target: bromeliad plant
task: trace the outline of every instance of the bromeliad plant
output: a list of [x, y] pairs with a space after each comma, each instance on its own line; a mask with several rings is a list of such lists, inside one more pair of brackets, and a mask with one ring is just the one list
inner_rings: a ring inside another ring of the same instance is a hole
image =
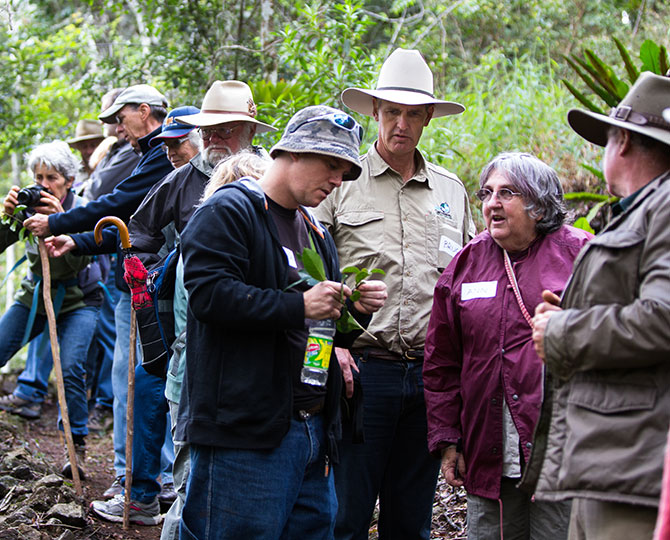
[[[299, 270], [300, 280], [290, 285], [289, 288], [305, 281], [310, 287], [319, 282], [327, 279], [323, 262], [312, 242], [312, 248], [304, 248], [302, 253], [297, 256], [303, 265], [303, 269]], [[354, 276], [354, 283], [352, 289], [351, 301], [354, 302], [360, 298], [359, 286], [369, 277], [376, 274], [385, 276], [385, 272], [381, 269], [376, 268], [370, 269], [350, 266], [345, 268], [341, 271], [342, 277], [342, 286], [349, 276]], [[337, 329], [341, 332], [346, 333], [356, 330], [361, 330], [376, 340], [374, 336], [368, 332], [356, 321], [347, 308], [344, 297], [343, 292], [341, 292], [340, 301], [342, 305], [342, 316], [336, 321]]]

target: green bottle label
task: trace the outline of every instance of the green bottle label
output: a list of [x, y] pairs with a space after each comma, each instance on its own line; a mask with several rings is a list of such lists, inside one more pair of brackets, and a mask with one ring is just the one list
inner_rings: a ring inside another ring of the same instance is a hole
[[332, 338], [323, 337], [309, 336], [307, 342], [304, 362], [304, 366], [327, 370], [329, 366], [333, 343]]

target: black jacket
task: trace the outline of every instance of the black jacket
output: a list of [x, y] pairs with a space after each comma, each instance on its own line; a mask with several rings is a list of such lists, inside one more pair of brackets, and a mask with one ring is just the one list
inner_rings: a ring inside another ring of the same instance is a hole
[[129, 228], [132, 250], [139, 256], [146, 268], [150, 268], [161, 260], [164, 255], [161, 251], [164, 245], [168, 251], [174, 247], [174, 238], [169, 238], [172, 229], [180, 235], [196, 208], [211, 174], [211, 168], [206, 166], [199, 153], [190, 162], [168, 174], [160, 183], [154, 185], [131, 218]]
[[[174, 169], [163, 151], [160, 147], [150, 148], [148, 144], [150, 139], [162, 131], [160, 127], [139, 140], [141, 151], [141, 158], [131, 175], [116, 186], [113, 191], [81, 207], [62, 213], [49, 215], [49, 226], [53, 235], [73, 233], [92, 230], [101, 217], [116, 216], [127, 223], [131, 215], [137, 208], [152, 187]], [[77, 245], [78, 253], [93, 254], [119, 252], [115, 277], [117, 287], [124, 291], [128, 290], [123, 278], [123, 261], [118, 234], [114, 227], [108, 227], [103, 230], [103, 241], [101, 246], [97, 246], [92, 232], [85, 233], [71, 236]]]
[[[233, 448], [268, 449], [277, 447], [289, 429], [292, 407], [291, 353], [285, 331], [304, 327], [305, 316], [302, 294], [284, 290], [288, 285], [288, 264], [262, 190], [254, 180], [244, 179], [222, 187], [196, 211], [182, 234], [185, 285], [190, 295], [187, 326], [187, 360], [179, 412], [176, 439], [202, 445]], [[329, 453], [336, 462], [335, 443], [340, 434], [339, 404], [342, 380], [338, 363], [334, 356], [330, 364], [325, 410]], [[300, 209], [310, 221], [310, 233], [323, 260], [328, 279], [340, 281], [337, 253], [331, 235], [304, 209]], [[336, 345], [345, 347], [350, 345], [360, 332], [336, 336]], [[359, 321], [366, 325], [371, 317], [358, 315]]]

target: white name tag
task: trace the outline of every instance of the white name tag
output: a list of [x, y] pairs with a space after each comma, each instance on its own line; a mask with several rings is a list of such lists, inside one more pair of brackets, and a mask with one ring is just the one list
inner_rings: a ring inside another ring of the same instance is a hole
[[479, 298], [491, 298], [495, 297], [497, 289], [497, 281], [484, 281], [486, 282], [467, 283], [463, 283], [461, 289], [461, 300], [464, 301]]
[[440, 239], [439, 250], [446, 253], [453, 257], [461, 249], [461, 245], [445, 236], [441, 236]]
[[297, 265], [295, 256], [294, 252], [290, 249], [284, 246], [283, 245], [283, 250], [284, 250], [287, 257], [287, 261], [289, 265], [290, 266], [297, 269]]

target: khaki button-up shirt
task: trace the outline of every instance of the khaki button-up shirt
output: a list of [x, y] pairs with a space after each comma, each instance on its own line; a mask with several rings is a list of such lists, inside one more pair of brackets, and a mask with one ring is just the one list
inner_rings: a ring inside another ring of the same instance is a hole
[[388, 288], [388, 298], [383, 308], [374, 315], [368, 329], [378, 341], [364, 334], [355, 342], [355, 347], [379, 347], [399, 354], [410, 348], [423, 348], [432, 304], [434, 286], [443, 270], [456, 252], [476, 234], [465, 187], [457, 177], [440, 167], [426, 162], [417, 150], [418, 167], [415, 174], [407, 182], [382, 159], [373, 145], [361, 161], [362, 173], [358, 180], [345, 182], [314, 210], [315, 215], [330, 231], [337, 246], [341, 267], [352, 266], [383, 269], [386, 273], [383, 278]]

